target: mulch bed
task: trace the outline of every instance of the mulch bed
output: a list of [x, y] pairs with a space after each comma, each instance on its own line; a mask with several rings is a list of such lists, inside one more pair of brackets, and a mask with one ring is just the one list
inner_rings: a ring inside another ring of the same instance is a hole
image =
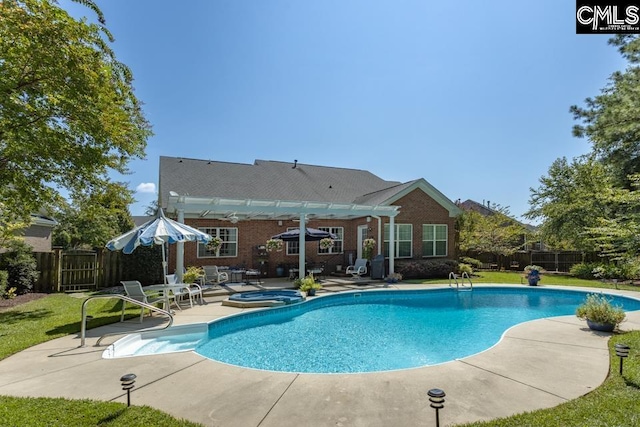
[[0, 298], [0, 311], [8, 310], [9, 309], [22, 304], [42, 298], [50, 294], [46, 293], [28, 293], [19, 295], [14, 298], [8, 299]]

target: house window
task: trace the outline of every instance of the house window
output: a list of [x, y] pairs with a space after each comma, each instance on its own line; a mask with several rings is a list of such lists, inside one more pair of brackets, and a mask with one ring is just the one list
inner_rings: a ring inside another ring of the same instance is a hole
[[233, 257], [237, 257], [238, 241], [238, 228], [232, 228], [218, 227], [208, 228], [200, 228], [200, 230], [214, 237], [219, 237], [223, 242], [218, 252], [218, 256], [214, 251], [209, 251], [205, 244], [201, 243], [198, 244], [198, 258]]
[[448, 240], [448, 225], [428, 224], [423, 224], [423, 231], [422, 235], [423, 247], [423, 257], [430, 257], [447, 256]]
[[[412, 224], [395, 224], [394, 246], [395, 250], [395, 258], [408, 258], [412, 257]], [[385, 257], [389, 257], [389, 234], [390, 228], [389, 224], [385, 224], [384, 229], [384, 249]]]
[[[299, 255], [299, 241], [287, 241], [286, 244], [286, 254], [289, 255]], [[297, 228], [295, 227], [291, 227], [287, 228], [287, 231], [295, 230]]]
[[318, 254], [334, 254], [343, 252], [343, 238], [344, 234], [343, 227], [319, 227], [319, 230], [326, 231], [333, 234], [337, 236], [337, 239], [334, 239], [334, 246], [328, 249], [321, 249], [318, 242]]

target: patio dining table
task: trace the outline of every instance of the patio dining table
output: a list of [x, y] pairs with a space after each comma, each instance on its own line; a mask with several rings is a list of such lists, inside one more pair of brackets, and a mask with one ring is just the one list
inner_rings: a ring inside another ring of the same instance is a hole
[[[164, 300], [163, 303], [163, 309], [166, 311], [170, 311], [170, 292], [177, 292], [185, 285], [163, 284], [157, 284], [155, 285], [149, 285], [142, 288], [145, 290], [158, 291], [161, 293]], [[180, 310], [181, 308], [176, 301], [176, 304]]]

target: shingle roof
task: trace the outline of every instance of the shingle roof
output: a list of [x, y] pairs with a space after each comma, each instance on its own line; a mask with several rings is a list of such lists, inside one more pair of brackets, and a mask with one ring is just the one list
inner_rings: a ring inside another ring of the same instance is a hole
[[170, 191], [191, 196], [276, 200], [300, 200], [339, 203], [354, 203], [359, 200], [371, 199], [365, 204], [374, 204], [373, 200], [385, 200], [400, 189], [400, 182], [386, 181], [367, 171], [362, 170], [311, 165], [296, 163], [295, 168], [293, 163], [274, 161], [256, 160], [254, 164], [247, 164], [169, 157], [161, 156], [159, 185], [161, 206], [166, 207], [168, 196]]

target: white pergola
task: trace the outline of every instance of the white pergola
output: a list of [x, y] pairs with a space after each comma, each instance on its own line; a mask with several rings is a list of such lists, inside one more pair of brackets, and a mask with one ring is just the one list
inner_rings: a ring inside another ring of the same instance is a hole
[[[178, 221], [184, 223], [186, 218], [205, 218], [229, 220], [233, 223], [244, 220], [287, 220], [296, 219], [300, 221], [300, 230], [305, 230], [307, 219], [352, 219], [366, 217], [378, 218], [378, 248], [380, 254], [382, 246], [382, 217], [389, 217], [390, 227], [389, 244], [389, 272], [394, 273], [395, 242], [394, 217], [399, 214], [399, 206], [385, 205], [363, 205], [343, 203], [334, 203], [307, 201], [240, 199], [213, 197], [198, 197], [182, 195], [170, 190], [165, 211], [176, 215]], [[178, 242], [176, 248], [176, 273], [180, 274], [184, 268], [184, 243]], [[305, 273], [305, 237], [302, 231], [300, 235], [299, 269], [301, 278]]]

